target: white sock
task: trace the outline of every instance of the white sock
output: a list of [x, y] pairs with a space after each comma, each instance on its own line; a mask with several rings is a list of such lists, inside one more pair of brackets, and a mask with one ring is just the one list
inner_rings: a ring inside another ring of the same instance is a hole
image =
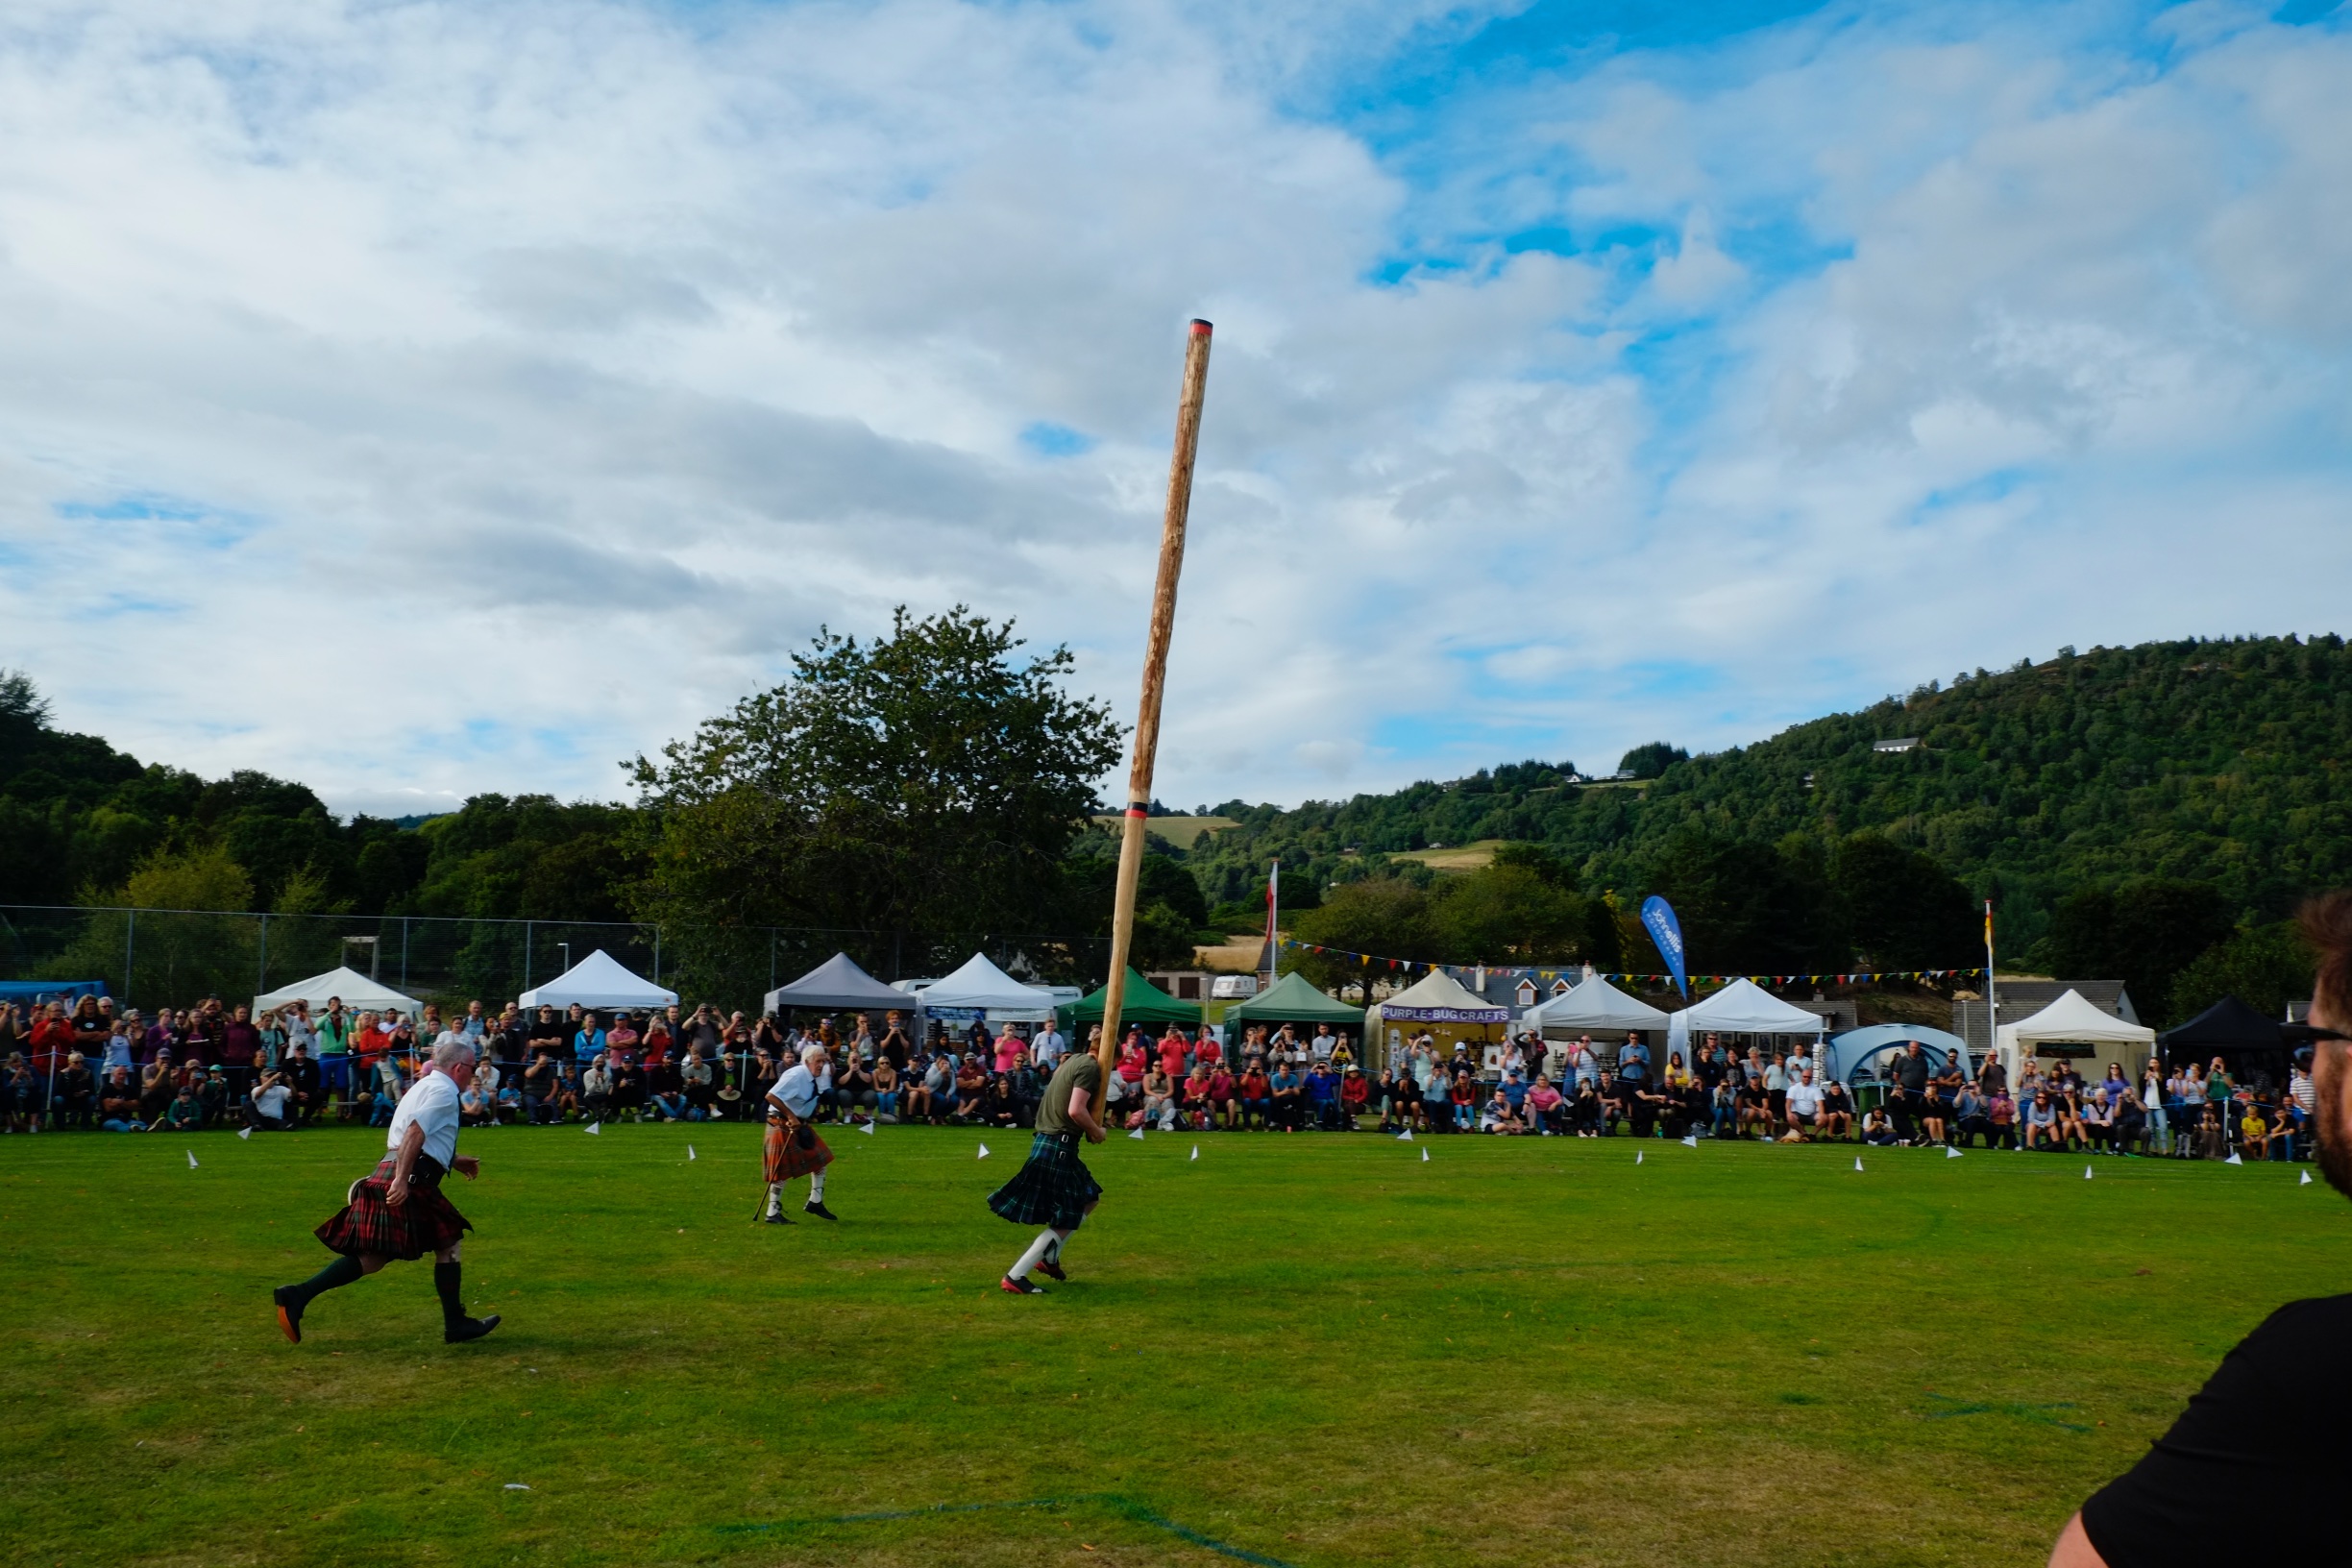
[[809, 1202], [814, 1203], [821, 1203], [825, 1179], [825, 1173], [821, 1170], [812, 1175]]
[[1048, 1248], [1057, 1238], [1055, 1232], [1047, 1230], [1041, 1233], [1009, 1272], [1008, 1277], [1017, 1280], [1025, 1279], [1038, 1262], [1046, 1257]]
[[768, 1213], [772, 1215], [781, 1213], [781, 1204], [782, 1183], [770, 1183], [768, 1188]]

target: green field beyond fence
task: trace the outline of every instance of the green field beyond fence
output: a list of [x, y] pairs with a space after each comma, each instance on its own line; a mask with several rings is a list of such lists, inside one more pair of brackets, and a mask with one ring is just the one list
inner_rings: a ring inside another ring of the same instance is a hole
[[2352, 1208], [2293, 1167], [2099, 1160], [1911, 1151], [1785, 1148], [1615, 1140], [1153, 1136], [1093, 1151], [1107, 1205], [1067, 1250], [1073, 1283], [1041, 1299], [1008, 1298], [993, 1284], [1025, 1237], [981, 1206], [1027, 1140], [928, 1128], [834, 1133], [833, 1226], [756, 1227], [757, 1129], [719, 1125], [494, 1130], [466, 1135], [486, 1173], [453, 1194], [478, 1226], [465, 1265], [472, 1309], [507, 1318], [488, 1341], [444, 1348], [427, 1265], [408, 1264], [319, 1300], [299, 1349], [278, 1337], [266, 1292], [326, 1260], [310, 1235], [380, 1142], [354, 1129], [283, 1136], [54, 1136], [0, 1141], [6, 1328], [0, 1457], [8, 1563], [2036, 1563], [2079, 1498], [2138, 1456], [2234, 1340], [2283, 1300], [2340, 1290], [2352, 1271]]

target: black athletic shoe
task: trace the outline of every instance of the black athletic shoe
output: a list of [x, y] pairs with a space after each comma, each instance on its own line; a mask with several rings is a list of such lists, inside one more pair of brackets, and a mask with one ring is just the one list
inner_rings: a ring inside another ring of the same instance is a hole
[[1067, 1276], [1057, 1261], [1045, 1260], [1033, 1265], [1036, 1272], [1041, 1273], [1058, 1282], [1066, 1282]]
[[766, 1214], [761, 1222], [772, 1225], [790, 1225], [796, 1223], [779, 1211]]
[[804, 1205], [804, 1213], [829, 1220], [837, 1220], [838, 1216], [828, 1210], [821, 1201], [812, 1200]]
[[1025, 1278], [1017, 1279], [1007, 1275], [1000, 1282], [1000, 1289], [1007, 1293], [1025, 1295], [1047, 1294], [1044, 1288], [1036, 1285]]
[[301, 1320], [305, 1308], [293, 1294], [290, 1287], [278, 1287], [272, 1292], [279, 1325], [289, 1341], [298, 1344], [302, 1342]]
[[445, 1331], [445, 1343], [460, 1343], [478, 1339], [488, 1335], [502, 1320], [498, 1313], [481, 1318], [465, 1318], [457, 1327]]

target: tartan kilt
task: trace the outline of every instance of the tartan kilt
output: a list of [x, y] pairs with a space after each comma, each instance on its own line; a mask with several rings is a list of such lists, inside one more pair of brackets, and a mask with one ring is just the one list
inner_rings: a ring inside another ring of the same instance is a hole
[[989, 1207], [1003, 1219], [1021, 1225], [1043, 1225], [1066, 1231], [1080, 1224], [1089, 1209], [1103, 1192], [1079, 1156], [1077, 1133], [1035, 1133], [1030, 1155], [1018, 1172], [988, 1199]]
[[316, 1237], [332, 1251], [353, 1256], [370, 1254], [414, 1261], [456, 1244], [472, 1226], [440, 1189], [445, 1168], [429, 1156], [420, 1155], [411, 1169], [408, 1197], [396, 1209], [385, 1198], [398, 1160], [389, 1154], [370, 1175], [352, 1185], [346, 1208], [316, 1229]]
[[820, 1172], [834, 1159], [832, 1151], [810, 1126], [811, 1145], [804, 1148], [791, 1136], [780, 1118], [770, 1118], [764, 1143], [765, 1181], [772, 1184]]

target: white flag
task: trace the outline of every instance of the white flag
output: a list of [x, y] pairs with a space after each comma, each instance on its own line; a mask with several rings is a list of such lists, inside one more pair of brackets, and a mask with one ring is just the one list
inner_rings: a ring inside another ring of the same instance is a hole
[[190, 1168], [199, 1168], [199, 1163], [193, 1153], [192, 1149], [186, 1151], [187, 1162]]
[[1429, 1151], [1424, 1147], [1421, 1151], [1421, 1162], [1428, 1163], [1430, 1159]]
[[978, 1147], [977, 1159], [985, 1159], [989, 1157], [990, 1151], [985, 1142], [981, 1142]]
[[1413, 1141], [1411, 1129], [1408, 1128], [1399, 1133], [1399, 1140], [1406, 1141]]
[[2300, 1175], [2299, 1185], [2305, 1186], [2312, 1185], [2313, 1179], [2308, 1171], [2304, 1171]]
[[1854, 1171], [1861, 1172], [1865, 1169], [1861, 1159], [1857, 1157], [1854, 1162]]
[[1947, 1144], [1946, 1153], [1948, 1160], [1962, 1158], [1962, 1151], [1955, 1147]]
[[1130, 1132], [1129, 1136], [1131, 1139], [1143, 1140], [1147, 1135], [1143, 1126], [1139, 1125]]
[[237, 1137], [242, 1140], [249, 1139], [254, 1129], [250, 1126], [239, 1129]]
[[2090, 1180], [2094, 1179], [2095, 1172], [2093, 1166], [2087, 1165], [2084, 1172], [2084, 1180]]
[[868, 1121], [860, 1126], [860, 1132], [867, 1136], [874, 1136], [878, 1122], [873, 1118], [870, 1117]]
[[600, 1135], [600, 1123], [591, 1123], [586, 1127], [585, 1132], [593, 1136]]
[[1191, 1161], [1197, 1161], [1199, 1154], [1197, 1143], [1191, 1147], [1188, 1159]]
[[2242, 1161], [2241, 1155], [2234, 1151], [2227, 1157], [2225, 1164], [2232, 1165], [2242, 1165]]
[[1637, 1150], [1636, 1163], [1638, 1166], [1644, 1162], [1645, 1156], [1644, 1152]]
[[1686, 1147], [1697, 1148], [1699, 1141], [1695, 1133], [1682, 1138], [1681, 1141]]
[[697, 1159], [696, 1151], [691, 1142], [688, 1146], [688, 1152], [689, 1160], [693, 1161]]

